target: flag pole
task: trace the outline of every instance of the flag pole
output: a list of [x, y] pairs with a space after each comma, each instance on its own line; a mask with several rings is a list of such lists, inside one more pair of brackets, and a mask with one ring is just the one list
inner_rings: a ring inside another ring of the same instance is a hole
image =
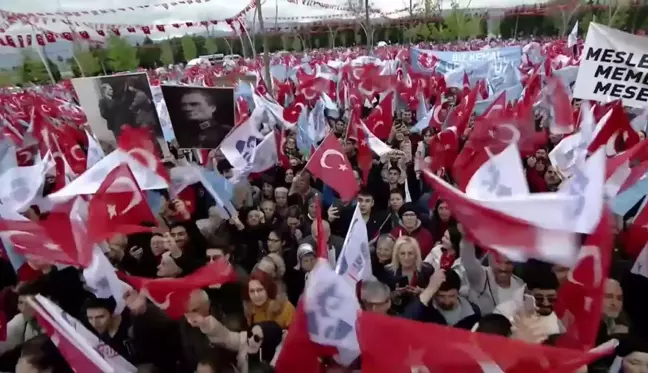
[[[41, 61], [44, 65], [52, 84], [56, 84], [55, 80], [47, 59], [46, 60], [44, 50], [41, 50], [41, 46], [39, 45], [35, 46], [32, 44], [32, 47], [35, 47], [37, 53]], [[37, 45], [38, 43], [36, 39], [35, 41], [35, 28], [32, 24], [32, 43], [36, 42]]]

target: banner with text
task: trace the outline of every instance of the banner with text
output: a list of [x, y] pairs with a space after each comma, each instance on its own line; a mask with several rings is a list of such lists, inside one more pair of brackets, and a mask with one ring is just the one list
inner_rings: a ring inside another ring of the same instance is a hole
[[479, 80], [485, 79], [489, 84], [493, 92], [497, 92], [513, 86], [519, 82], [518, 69], [522, 60], [522, 49], [519, 45], [513, 47], [494, 48], [475, 51], [438, 51], [415, 48], [410, 48], [410, 58], [412, 69], [416, 72], [426, 72], [430, 73], [434, 71], [444, 74], [447, 83], [451, 86], [462, 86], [464, 70], [470, 78], [471, 86]]
[[574, 98], [594, 100], [606, 102], [622, 98], [623, 105], [640, 108], [648, 106], [648, 38], [627, 33], [591, 22], [589, 28], [574, 89]]

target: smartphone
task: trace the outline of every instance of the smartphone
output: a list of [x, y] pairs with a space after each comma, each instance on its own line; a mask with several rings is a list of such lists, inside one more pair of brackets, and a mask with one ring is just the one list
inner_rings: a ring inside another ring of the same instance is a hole
[[535, 314], [536, 310], [536, 302], [534, 297], [530, 295], [524, 293], [523, 298], [523, 305], [525, 313], [530, 314]]
[[407, 276], [402, 276], [402, 277], [398, 279], [396, 286], [398, 288], [405, 288], [409, 283]]

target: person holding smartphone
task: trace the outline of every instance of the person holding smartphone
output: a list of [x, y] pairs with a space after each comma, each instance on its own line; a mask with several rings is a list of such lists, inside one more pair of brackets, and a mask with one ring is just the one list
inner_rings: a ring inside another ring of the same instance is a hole
[[427, 287], [430, 277], [434, 271], [430, 265], [422, 261], [420, 249], [418, 243], [414, 238], [407, 236], [402, 236], [396, 240], [394, 245], [391, 263], [385, 267], [391, 277], [391, 287], [393, 290], [393, 302], [394, 308], [397, 313], [401, 313], [411, 301], [415, 298]]

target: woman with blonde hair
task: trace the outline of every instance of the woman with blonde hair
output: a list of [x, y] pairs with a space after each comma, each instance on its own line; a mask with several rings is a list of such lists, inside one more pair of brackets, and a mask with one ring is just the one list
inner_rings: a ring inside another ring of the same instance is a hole
[[427, 287], [430, 277], [434, 271], [433, 267], [427, 263], [423, 262], [419, 245], [416, 239], [408, 236], [401, 236], [396, 241], [393, 248], [392, 258], [391, 263], [385, 266], [392, 279], [390, 285], [393, 291], [393, 302], [396, 310], [402, 312], [406, 306], [410, 301], [421, 293], [423, 289]]

